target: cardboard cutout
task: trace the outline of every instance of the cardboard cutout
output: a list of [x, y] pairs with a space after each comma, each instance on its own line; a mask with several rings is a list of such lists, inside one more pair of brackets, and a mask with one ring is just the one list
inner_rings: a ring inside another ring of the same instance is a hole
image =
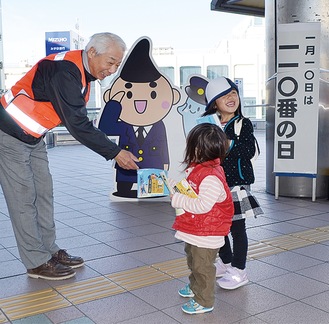
[[209, 80], [201, 75], [191, 75], [188, 80], [188, 83], [184, 87], [186, 94], [186, 100], [183, 105], [178, 107], [178, 112], [182, 117], [183, 126], [184, 130], [185, 138], [190, 130], [197, 124], [196, 119], [202, 115], [205, 111], [206, 105], [205, 90]]
[[[122, 64], [117, 77], [103, 95], [105, 104], [96, 121], [96, 126], [111, 138], [116, 140], [121, 148], [131, 151], [139, 159], [138, 168], [153, 168], [169, 170], [170, 162], [167, 132], [164, 120], [174, 106], [180, 102], [182, 94], [180, 89], [173, 85], [167, 77], [160, 72], [152, 57], [152, 43], [148, 37], [142, 37], [135, 42]], [[136, 184], [137, 180], [137, 172], [133, 170], [125, 170], [115, 164], [116, 174], [115, 178], [116, 188], [112, 195], [116, 197], [137, 198]], [[184, 149], [184, 146], [179, 149]]]

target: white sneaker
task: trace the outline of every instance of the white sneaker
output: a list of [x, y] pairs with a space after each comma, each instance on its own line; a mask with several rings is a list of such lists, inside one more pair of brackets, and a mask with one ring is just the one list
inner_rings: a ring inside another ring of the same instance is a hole
[[216, 276], [217, 278], [221, 277], [225, 275], [229, 268], [231, 268], [231, 263], [225, 264], [223, 262], [221, 259], [222, 258], [218, 258], [215, 264], [216, 270]]
[[246, 270], [247, 269], [241, 270], [235, 267], [231, 267], [223, 277], [217, 280], [217, 283], [221, 288], [231, 290], [238, 288], [248, 283], [249, 281], [247, 277]]

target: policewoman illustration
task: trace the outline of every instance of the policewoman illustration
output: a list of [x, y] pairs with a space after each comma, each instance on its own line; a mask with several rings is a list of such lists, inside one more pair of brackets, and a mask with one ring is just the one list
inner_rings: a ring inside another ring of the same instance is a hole
[[191, 129], [197, 124], [196, 119], [202, 116], [205, 111], [206, 105], [205, 93], [205, 89], [209, 81], [207, 78], [201, 75], [190, 75], [187, 83], [184, 87], [186, 94], [186, 101], [182, 106], [178, 106], [177, 109], [178, 113], [182, 116], [183, 127], [185, 136], [186, 137]]
[[[152, 43], [148, 37], [142, 37], [136, 41], [127, 55], [116, 78], [104, 94], [105, 105], [101, 111], [95, 125], [109, 136], [116, 136], [120, 147], [130, 151], [139, 159], [138, 168], [153, 168], [169, 170], [169, 156], [166, 129], [163, 120], [175, 104], [179, 102], [181, 95], [180, 90], [171, 84], [165, 75], [161, 74], [152, 57]], [[123, 169], [116, 164], [116, 191], [111, 194], [115, 196], [127, 198], [137, 198], [137, 190], [133, 187], [137, 180], [137, 171]]]

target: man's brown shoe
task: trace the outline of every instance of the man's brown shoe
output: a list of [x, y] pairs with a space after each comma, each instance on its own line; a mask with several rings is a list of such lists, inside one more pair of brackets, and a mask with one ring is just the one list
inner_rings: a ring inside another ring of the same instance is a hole
[[68, 266], [72, 268], [76, 268], [80, 267], [84, 265], [84, 261], [81, 257], [73, 256], [69, 255], [66, 251], [61, 249], [54, 254], [53, 253], [52, 257], [57, 259], [57, 261], [63, 265]]
[[32, 278], [40, 278], [50, 280], [60, 280], [67, 279], [72, 277], [76, 274], [74, 270], [70, 267], [60, 264], [56, 258], [52, 257], [49, 261], [36, 268], [27, 270], [27, 275]]

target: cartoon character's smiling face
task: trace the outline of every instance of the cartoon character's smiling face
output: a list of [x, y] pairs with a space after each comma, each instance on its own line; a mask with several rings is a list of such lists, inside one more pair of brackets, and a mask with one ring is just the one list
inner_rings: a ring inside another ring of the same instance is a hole
[[199, 103], [195, 101], [188, 97], [186, 102], [184, 105], [177, 108], [178, 113], [182, 116], [184, 132], [186, 136], [192, 128], [196, 125], [196, 121], [198, 117], [202, 117], [200, 116], [205, 112], [205, 108], [206, 106]]
[[120, 101], [122, 108], [120, 119], [129, 124], [139, 126], [144, 126], [151, 125], [158, 121], [162, 120], [170, 111], [172, 107], [178, 100], [180, 96], [179, 93], [172, 88], [167, 79], [161, 76], [160, 78], [154, 81], [144, 83], [128, 82], [120, 78], [116, 80], [111, 89], [111, 95], [120, 92], [124, 89], [125, 92]]
[[208, 82], [208, 79], [202, 76], [194, 75], [189, 78], [187, 85], [185, 87], [185, 91], [187, 95], [187, 98], [185, 103], [177, 108], [178, 113], [182, 116], [184, 132], [186, 136], [192, 128], [196, 125], [197, 118], [201, 117], [201, 116], [205, 111], [206, 104], [205, 95], [205, 89]]

